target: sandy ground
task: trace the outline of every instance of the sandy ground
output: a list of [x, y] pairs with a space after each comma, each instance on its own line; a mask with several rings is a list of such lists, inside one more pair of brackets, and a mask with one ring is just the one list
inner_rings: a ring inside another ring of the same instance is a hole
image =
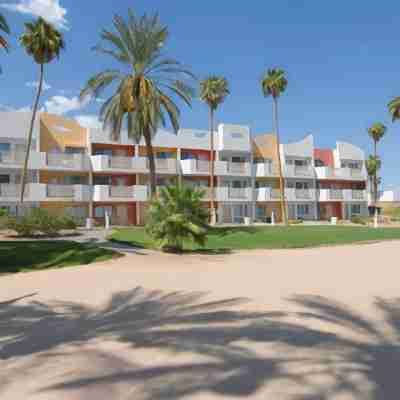
[[400, 313], [399, 286], [400, 282], [399, 241], [365, 245], [288, 251], [256, 251], [227, 255], [191, 255], [179, 256], [150, 253], [131, 254], [120, 260], [90, 266], [0, 277], [0, 399], [5, 400], [53, 400], [103, 399], [162, 400], [169, 399], [216, 400], [232, 398], [287, 400], [362, 399], [398, 400], [400, 391]]

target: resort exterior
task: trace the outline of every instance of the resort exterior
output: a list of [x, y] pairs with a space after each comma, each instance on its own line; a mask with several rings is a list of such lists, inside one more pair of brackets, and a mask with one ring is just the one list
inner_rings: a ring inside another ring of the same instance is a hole
[[[41, 207], [55, 214], [67, 213], [82, 220], [92, 215], [98, 223], [104, 223], [105, 215], [109, 216], [113, 225], [144, 225], [149, 196], [149, 172], [145, 143], [135, 144], [123, 130], [119, 142], [112, 142], [108, 133], [100, 129], [83, 128], [76, 121], [41, 112], [34, 127], [34, 139], [29, 165], [29, 174], [24, 206], [29, 207]], [[314, 137], [310, 135], [300, 141], [280, 146], [289, 220], [311, 220], [349, 219], [354, 215], [366, 216], [368, 212], [367, 177], [364, 151], [351, 144], [339, 142], [334, 150], [314, 148]], [[215, 196], [218, 223], [240, 223], [281, 221], [277, 139], [270, 134], [252, 136], [248, 126], [221, 124], [215, 134]], [[208, 131], [181, 129], [177, 135], [163, 130], [159, 131], [153, 140], [158, 186], [168, 185], [178, 181], [205, 190], [204, 205], [208, 208], [210, 197], [210, 139]], [[0, 117], [0, 207], [7, 208], [12, 214], [16, 212], [20, 189], [20, 178], [30, 114], [21, 112], [1, 112]]]

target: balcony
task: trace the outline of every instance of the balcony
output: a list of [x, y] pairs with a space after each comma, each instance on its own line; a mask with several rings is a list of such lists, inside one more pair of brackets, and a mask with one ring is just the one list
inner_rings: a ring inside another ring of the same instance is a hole
[[[15, 200], [15, 199], [19, 198], [21, 190], [21, 185], [17, 184], [0, 184], [0, 198], [5, 199]], [[29, 194], [29, 185], [27, 185], [25, 189], [25, 195], [28, 196]]]
[[324, 201], [343, 201], [344, 199], [344, 193], [342, 189], [321, 189], [317, 192], [319, 192], [319, 201], [323, 202]]
[[[175, 159], [167, 159], [155, 158], [155, 162], [156, 170], [157, 173], [173, 174], [177, 174], [177, 160]], [[147, 159], [147, 168], [149, 165], [149, 163]]]
[[279, 176], [279, 173], [278, 166], [272, 163], [255, 163], [253, 169], [254, 167], [254, 175], [257, 177], [274, 177]]
[[316, 200], [316, 190], [314, 189], [304, 189], [286, 188], [285, 191], [285, 197], [287, 201], [305, 202], [314, 201]]
[[366, 191], [360, 190], [352, 190], [352, 200], [359, 201], [365, 201], [366, 199]]
[[46, 168], [50, 170], [64, 170], [87, 171], [89, 168], [89, 157], [85, 154], [78, 154], [56, 153], [46, 153]]
[[70, 201], [83, 202], [90, 201], [91, 195], [91, 190], [90, 186], [86, 185], [74, 185], [44, 184], [40, 184], [40, 186], [44, 186], [45, 190], [45, 198], [41, 201]]
[[[17, 151], [11, 151], [7, 152], [0, 152], [0, 168], [22, 168], [25, 158], [25, 152]], [[33, 169], [41, 169], [45, 167], [45, 153], [40, 153], [35, 151], [31, 151], [29, 161], [28, 168], [32, 170]]]
[[186, 160], [181, 160], [180, 165], [181, 163], [181, 168], [183, 176], [184, 175], [209, 175], [210, 173], [210, 162], [206, 160], [201, 160], [190, 159]]
[[279, 201], [280, 199], [280, 190], [266, 187], [265, 188], [261, 188], [255, 189], [255, 201], [263, 202], [268, 201]]
[[318, 179], [333, 179], [352, 180], [363, 181], [367, 179], [366, 171], [363, 169], [339, 168], [325, 167], [315, 167], [316, 174]]
[[123, 186], [94, 185], [93, 194], [93, 200], [96, 202], [143, 202], [148, 200], [148, 189], [146, 185]]
[[108, 172], [131, 173], [142, 173], [147, 172], [147, 159], [143, 157], [132, 157], [114, 156], [100, 155], [91, 156], [93, 172]]
[[291, 164], [289, 165], [285, 165], [284, 170], [284, 175], [287, 177], [295, 177], [310, 178], [314, 178], [314, 170], [311, 166], [307, 165], [295, 165]]

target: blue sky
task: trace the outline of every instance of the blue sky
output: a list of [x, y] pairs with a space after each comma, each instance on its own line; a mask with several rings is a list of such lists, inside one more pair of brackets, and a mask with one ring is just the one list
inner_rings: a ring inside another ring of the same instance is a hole
[[[46, 69], [46, 81], [50, 87], [44, 94], [42, 104], [45, 108], [73, 117], [85, 115], [90, 122], [100, 105], [94, 102], [85, 106], [78, 103], [76, 97], [82, 85], [90, 75], [113, 64], [106, 57], [96, 55], [89, 49], [97, 43], [102, 27], [110, 28], [113, 14], [126, 15], [128, 7], [133, 7], [137, 14], [158, 12], [170, 31], [169, 53], [190, 67], [200, 78], [212, 73], [226, 76], [231, 86], [231, 94], [217, 114], [218, 121], [250, 125], [254, 134], [269, 132], [271, 128], [271, 101], [262, 97], [259, 80], [266, 67], [280, 67], [286, 70], [289, 83], [287, 91], [281, 99], [281, 132], [283, 141], [297, 140], [308, 133], [314, 134], [317, 147], [333, 147], [336, 140], [350, 141], [370, 152], [373, 148], [366, 132], [367, 127], [377, 120], [388, 125], [388, 132], [379, 148], [384, 160], [383, 174], [385, 186], [400, 185], [399, 165], [400, 123], [392, 124], [386, 106], [391, 97], [400, 94], [400, 38], [397, 30], [400, 25], [400, 2], [392, 0], [382, 2], [337, 0], [333, 2], [305, 0], [282, 0], [273, 2], [205, 1], [200, 2], [175, 0], [97, 1], [94, 8], [94, 0], [0, 0], [1, 11], [7, 18], [13, 31], [12, 50], [9, 56], [0, 54], [3, 73], [0, 77], [0, 105], [17, 109], [30, 107], [34, 93], [33, 83], [37, 78], [37, 70], [19, 47], [16, 39], [23, 29], [23, 22], [40, 13], [63, 29], [68, 48], [60, 60]], [[199, 101], [195, 101], [191, 110], [182, 105], [181, 127], [207, 128], [207, 109]]]

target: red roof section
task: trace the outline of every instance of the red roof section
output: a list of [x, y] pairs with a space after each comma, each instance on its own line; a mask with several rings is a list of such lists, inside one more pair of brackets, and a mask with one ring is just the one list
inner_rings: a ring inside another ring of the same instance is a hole
[[329, 149], [314, 149], [314, 159], [317, 160], [321, 160], [324, 164], [326, 166], [334, 167], [334, 161], [333, 150]]

